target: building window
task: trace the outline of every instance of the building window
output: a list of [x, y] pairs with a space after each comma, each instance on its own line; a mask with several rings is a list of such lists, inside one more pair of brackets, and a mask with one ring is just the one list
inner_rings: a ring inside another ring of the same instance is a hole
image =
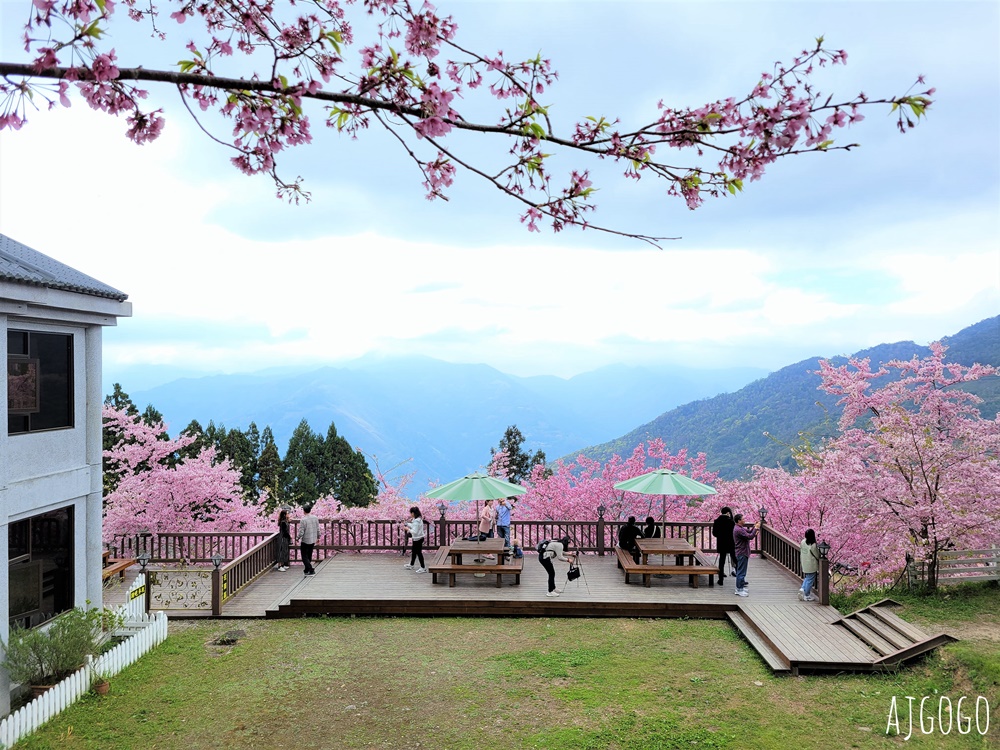
[[12, 434], [73, 427], [73, 339], [72, 335], [9, 330], [8, 335], [8, 432]]
[[73, 507], [69, 507], [10, 523], [8, 527], [9, 559], [9, 622], [11, 626], [33, 627], [45, 622], [74, 606], [74, 537]]

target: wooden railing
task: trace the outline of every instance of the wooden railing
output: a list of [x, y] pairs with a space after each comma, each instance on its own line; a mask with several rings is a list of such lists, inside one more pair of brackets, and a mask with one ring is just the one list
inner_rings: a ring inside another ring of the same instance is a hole
[[[114, 557], [137, 557], [143, 552], [150, 554], [150, 564], [211, 564], [213, 555], [219, 554], [228, 563], [255, 549], [273, 535], [274, 531], [242, 531], [238, 532], [202, 532], [143, 534], [120, 537], [108, 546]], [[402, 551], [408, 543], [403, 525], [397, 521], [381, 519], [361, 521], [320, 520], [316, 551]], [[602, 555], [613, 551], [622, 522], [600, 519], [584, 521], [513, 521], [511, 532], [528, 551], [541, 540], [569, 536], [578, 550]], [[477, 522], [473, 520], [453, 520], [442, 517], [427, 522], [425, 548], [432, 549], [478, 532]], [[710, 522], [668, 522], [665, 526], [657, 524], [668, 538], [684, 538], [704, 552], [717, 553]], [[290, 523], [292, 539], [290, 554], [293, 561], [299, 560], [298, 546], [294, 542], [298, 521]], [[751, 551], [757, 551], [755, 539]]]
[[792, 540], [765, 524], [761, 528], [759, 533], [761, 554], [764, 558], [772, 561], [789, 571], [800, 579], [804, 577], [802, 571], [800, 549], [799, 543]]
[[213, 570], [212, 587], [212, 614], [218, 616], [222, 614], [222, 608], [225, 602], [265, 572], [274, 567], [276, 559], [279, 535], [277, 532], [273, 532], [255, 546], [231, 561]]
[[[761, 556], [775, 563], [788, 571], [800, 580], [804, 579], [801, 562], [800, 543], [793, 540], [763, 523], [759, 532]], [[816, 584], [818, 597], [821, 604], [828, 605], [830, 592], [830, 566], [828, 558], [820, 558]]]
[[226, 560], [233, 560], [256, 546], [274, 532], [271, 531], [245, 531], [241, 532], [212, 532], [148, 533], [119, 537], [107, 546], [113, 551], [113, 556], [123, 558], [137, 558], [143, 552], [150, 554], [150, 563], [177, 563], [202, 564], [211, 563], [212, 555], [219, 554]]

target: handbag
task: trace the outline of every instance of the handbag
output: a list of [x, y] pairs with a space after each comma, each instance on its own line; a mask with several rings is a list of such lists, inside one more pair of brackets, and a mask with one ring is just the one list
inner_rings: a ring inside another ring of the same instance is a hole
[[578, 565], [574, 564], [571, 564], [568, 571], [567, 576], [567, 580], [572, 581], [578, 579], [581, 575], [581, 571]]

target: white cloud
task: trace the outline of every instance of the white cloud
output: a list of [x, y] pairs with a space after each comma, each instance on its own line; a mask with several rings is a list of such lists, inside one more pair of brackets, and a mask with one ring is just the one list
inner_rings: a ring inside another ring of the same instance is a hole
[[[861, 4], [756, 5], [721, 26], [710, 4], [637, 4], [610, 19], [603, 3], [573, 4], [572, 29], [607, 41], [606, 65], [593, 66], [592, 47], [553, 22], [532, 27], [516, 38], [535, 52], [539, 44], [571, 67], [556, 91], [558, 117], [576, 116], [595, 90], [634, 116], [661, 96], [705, 100], [729, 93], [734, 81], [768, 66], [773, 56], [822, 30], [861, 61], [834, 81], [895, 86], [901, 71], [928, 74], [941, 91], [942, 107], [905, 140], [875, 113], [853, 134], [871, 144], [856, 153], [804, 158], [777, 169], [745, 195], [689, 215], [645, 183], [636, 191], [607, 185], [601, 214], [618, 223], [675, 226], [687, 237], [660, 250], [608, 240], [591, 232], [549, 236], [496, 230], [502, 220], [515, 224], [516, 208], [475, 191], [466, 177], [452, 204], [427, 204], [399, 155], [384, 156], [370, 141], [338, 140], [300, 158], [296, 168], [316, 153], [313, 206], [294, 208], [277, 202], [267, 180], [247, 178], [230, 169], [224, 149], [211, 145], [175, 110], [161, 140], [140, 148], [123, 139], [124, 124], [76, 104], [72, 109], [38, 113], [22, 131], [0, 133], [0, 231], [130, 293], [136, 315], [106, 336], [108, 368], [127, 363], [183, 364], [218, 370], [258, 369], [278, 363], [336, 361], [381, 349], [497, 364], [520, 374], [549, 372], [566, 375], [615, 361], [667, 360], [778, 367], [805, 356], [846, 352], [898, 337], [927, 342], [999, 311], [1000, 277], [996, 103], [983, 101], [981, 92], [997, 88], [996, 48], [974, 42], [997, 16], [986, 4], [962, 10], [963, 34], [938, 35], [944, 5], [902, 3], [876, 8]], [[460, 2], [453, 12], [479, 35], [524, 26], [503, 7]], [[636, 40], [663, 39], [659, 48], [638, 43], [618, 57], [610, 33], [625, 17], [647, 19]], [[681, 69], [687, 50], [738, 43], [741, 54]], [[566, 4], [543, 5], [550, 19], [566, 17]], [[974, 57], [955, 68], [956, 50]], [[922, 47], [907, 40], [932, 37], [937, 42]], [[820, 18], [837, 28], [813, 28]]]

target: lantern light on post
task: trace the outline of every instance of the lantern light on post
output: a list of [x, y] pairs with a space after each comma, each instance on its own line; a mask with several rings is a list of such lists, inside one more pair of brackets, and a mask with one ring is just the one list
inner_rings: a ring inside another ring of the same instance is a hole
[[820, 555], [820, 559], [827, 559], [831, 546], [827, 541], [823, 541], [818, 544], [818, 550]]
[[605, 513], [607, 509], [605, 505], [602, 503], [597, 507], [597, 511], [600, 518], [603, 518]]
[[219, 569], [224, 559], [222, 555], [218, 553], [211, 556], [211, 560], [215, 568], [215, 569]]
[[439, 512], [440, 518], [444, 518], [446, 510], [448, 506], [445, 502], [441, 501], [436, 506]]
[[767, 510], [765, 506], [761, 506], [758, 511], [760, 519], [762, 524], [766, 519], [767, 514]]
[[148, 552], [144, 551], [137, 556], [136, 560], [140, 564], [141, 572], [145, 572], [147, 566], [151, 560], [151, 556]]

